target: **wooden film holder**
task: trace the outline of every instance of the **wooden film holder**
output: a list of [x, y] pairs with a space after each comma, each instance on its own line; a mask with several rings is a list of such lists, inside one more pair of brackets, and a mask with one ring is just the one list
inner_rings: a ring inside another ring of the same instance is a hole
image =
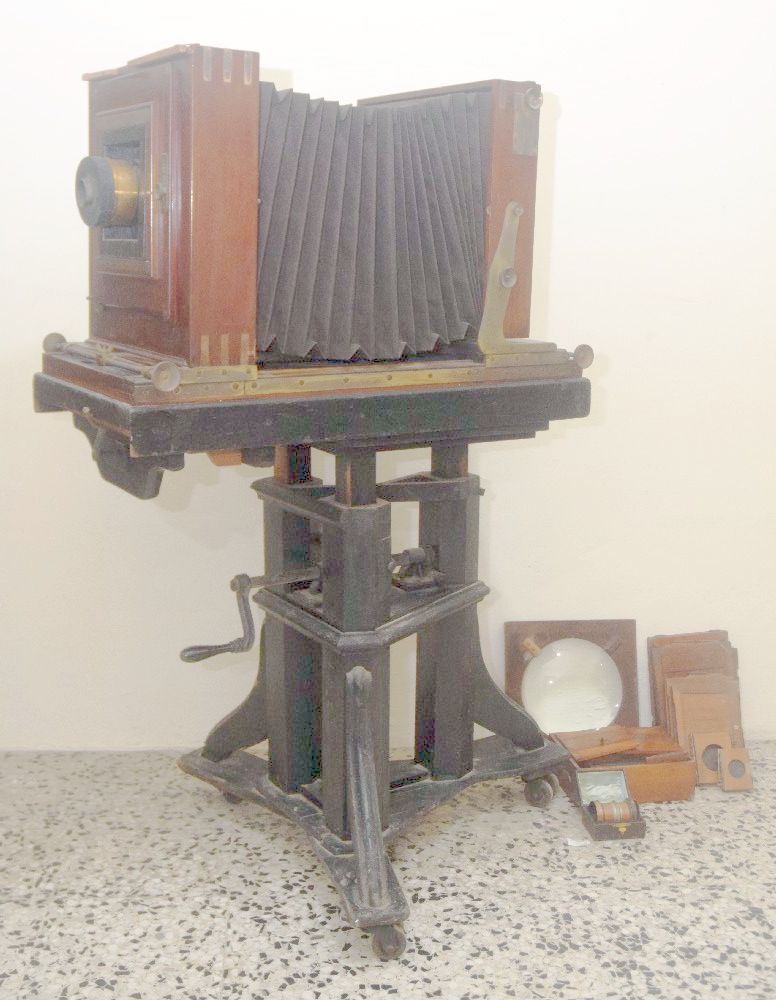
[[716, 784], [720, 783], [719, 760], [721, 752], [731, 749], [731, 738], [728, 730], [708, 733], [693, 733], [691, 738], [698, 776], [698, 784]]
[[719, 751], [719, 776], [721, 785], [724, 791], [742, 791], [751, 790], [753, 785], [750, 760], [747, 750], [739, 746]]

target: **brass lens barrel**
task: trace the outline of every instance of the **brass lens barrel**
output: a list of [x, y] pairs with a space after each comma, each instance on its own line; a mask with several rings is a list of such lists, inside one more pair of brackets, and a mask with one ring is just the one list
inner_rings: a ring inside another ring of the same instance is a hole
[[129, 162], [103, 157], [91, 156], [83, 159], [78, 166], [75, 185], [77, 206], [82, 219], [88, 226], [125, 226], [133, 224], [137, 216], [139, 201], [139, 180], [136, 167]]

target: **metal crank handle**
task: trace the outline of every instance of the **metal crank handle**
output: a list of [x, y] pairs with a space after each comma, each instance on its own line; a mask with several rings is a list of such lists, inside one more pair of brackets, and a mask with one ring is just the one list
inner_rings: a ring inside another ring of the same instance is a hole
[[183, 661], [191, 663], [200, 661], [222, 653], [234, 653], [245, 652], [251, 649], [255, 640], [255, 627], [249, 601], [249, 593], [254, 585], [250, 577], [245, 574], [240, 574], [231, 580], [230, 587], [235, 593], [243, 631], [241, 636], [229, 642], [217, 645], [196, 645], [188, 647], [181, 651], [180, 657]]
[[245, 652], [251, 649], [255, 640], [255, 627], [249, 601], [249, 594], [251, 590], [273, 585], [292, 584], [312, 581], [320, 577], [320, 567], [313, 566], [280, 575], [251, 577], [245, 574], [236, 575], [230, 583], [230, 588], [235, 593], [243, 631], [241, 636], [229, 642], [217, 645], [196, 645], [185, 648], [180, 655], [182, 660], [189, 663], [197, 662], [222, 653], [236, 653]]

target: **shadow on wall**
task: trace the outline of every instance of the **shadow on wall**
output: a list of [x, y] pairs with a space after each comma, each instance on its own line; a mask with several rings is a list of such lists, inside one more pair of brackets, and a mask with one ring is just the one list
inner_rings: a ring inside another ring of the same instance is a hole
[[[201, 488], [213, 488], [221, 481], [220, 469], [209, 460], [205, 454], [187, 454], [184, 469], [179, 472], [165, 472], [162, 489], [153, 502], [166, 511], [172, 513], [181, 513], [190, 506], [195, 492]], [[255, 473], [260, 471], [247, 466], [239, 465], [225, 470], [232, 476], [236, 475], [249, 486], [257, 477]]]

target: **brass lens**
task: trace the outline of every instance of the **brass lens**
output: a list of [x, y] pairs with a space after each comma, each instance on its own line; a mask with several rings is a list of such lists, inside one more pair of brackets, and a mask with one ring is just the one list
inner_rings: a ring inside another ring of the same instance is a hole
[[83, 221], [90, 226], [130, 226], [137, 217], [139, 201], [139, 180], [136, 167], [128, 162], [104, 157], [86, 157], [79, 164], [76, 175], [76, 202]]

